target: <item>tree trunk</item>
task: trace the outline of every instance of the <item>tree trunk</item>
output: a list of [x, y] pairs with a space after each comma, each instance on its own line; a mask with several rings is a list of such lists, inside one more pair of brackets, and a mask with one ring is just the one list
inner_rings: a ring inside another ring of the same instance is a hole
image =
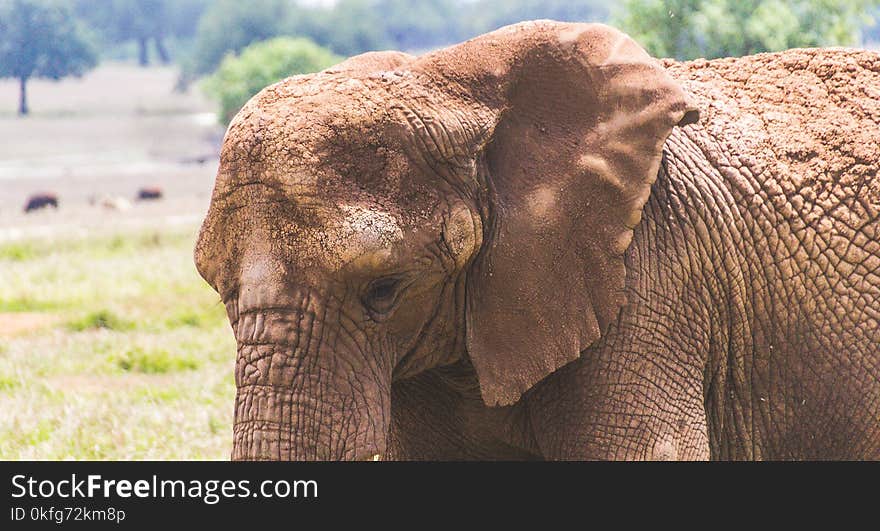
[[162, 64], [170, 64], [170, 57], [168, 52], [161, 37], [157, 36], [155, 38], [155, 46], [158, 57]]
[[20, 91], [19, 108], [18, 112], [19, 116], [23, 116], [28, 115], [29, 111], [27, 99], [27, 85], [28, 77], [22, 77], [18, 80], [20, 81]]
[[148, 54], [148, 42], [146, 37], [138, 37], [139, 55], [139, 65], [143, 67], [147, 67], [149, 63]]

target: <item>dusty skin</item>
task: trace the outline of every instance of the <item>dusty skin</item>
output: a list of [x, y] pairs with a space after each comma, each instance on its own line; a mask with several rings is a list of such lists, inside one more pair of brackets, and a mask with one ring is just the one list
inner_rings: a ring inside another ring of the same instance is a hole
[[378, 454], [391, 459], [879, 459], [880, 455], [880, 185], [878, 171], [880, 55], [856, 50], [798, 50], [739, 59], [680, 64], [653, 60], [632, 40], [608, 26], [541, 21], [515, 25], [418, 58], [395, 52], [364, 54], [318, 74], [291, 78], [263, 90], [238, 114], [227, 132], [213, 198], [195, 250], [196, 266], [225, 302], [238, 344], [233, 459], [363, 459]]

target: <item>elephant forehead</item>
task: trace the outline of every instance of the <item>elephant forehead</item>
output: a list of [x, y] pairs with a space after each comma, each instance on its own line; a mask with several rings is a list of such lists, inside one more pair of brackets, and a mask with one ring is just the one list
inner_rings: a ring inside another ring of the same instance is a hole
[[239, 122], [231, 127], [224, 142], [217, 187], [231, 187], [256, 181], [289, 188], [302, 195], [343, 194], [348, 188], [353, 194], [360, 190], [391, 199], [410, 190], [414, 185], [411, 178], [415, 172], [411, 162], [395, 136], [388, 133], [385, 124], [377, 122], [373, 117], [355, 113], [334, 113], [332, 109], [322, 109], [314, 114], [298, 113], [285, 119], [278, 116]]
[[[288, 210], [283, 214], [262, 213], [268, 221], [262, 225], [269, 228], [269, 239], [276, 253], [286, 257], [288, 261], [302, 267], [319, 269], [332, 272], [354, 265], [360, 267], [376, 267], [391, 260], [395, 252], [405, 245], [405, 234], [411, 231], [399, 216], [368, 205], [356, 204], [339, 204], [328, 207], [324, 206], [302, 209], [297, 214]], [[253, 219], [255, 215], [244, 213]], [[259, 239], [265, 236], [254, 236]]]
[[328, 151], [351, 146], [382, 144], [382, 126], [388, 117], [388, 98], [381, 89], [364, 80], [337, 75], [317, 74], [313, 76], [297, 76], [267, 87], [250, 100], [231, 122], [224, 143], [224, 152], [237, 158], [272, 160], [277, 161], [293, 159], [292, 162], [315, 165], [328, 162], [326, 155]]
[[367, 230], [390, 226], [383, 216], [393, 216], [398, 226], [415, 226], [425, 222], [444, 200], [443, 190], [437, 181], [414, 166], [403, 151], [377, 142], [348, 142], [340, 135], [325, 143], [314, 142], [314, 138], [291, 131], [284, 139], [285, 149], [261, 154], [241, 151], [242, 156], [222, 158], [212, 201], [221, 210], [237, 209], [244, 206], [268, 203], [296, 206], [296, 218], [309, 221], [310, 215], [302, 213], [331, 208], [333, 220], [348, 220], [340, 226]]
[[311, 76], [298, 76], [269, 87], [249, 102], [233, 121], [224, 140], [218, 177], [218, 188], [257, 181], [278, 186], [295, 188], [298, 194], [322, 196], [368, 193], [388, 203], [423, 204], [422, 196], [431, 195], [437, 184], [422, 166], [424, 162], [411, 159], [413, 145], [406, 116], [402, 115], [400, 98], [393, 95], [402, 89], [398, 85], [393, 92], [386, 82], [374, 78], [322, 73]]
[[335, 270], [356, 262], [367, 262], [363, 265], [376, 265], [391, 258], [393, 246], [403, 240], [404, 233], [398, 219], [389, 213], [373, 210], [357, 205], [340, 205], [339, 210], [340, 218], [327, 225], [324, 231], [319, 231], [317, 235], [321, 253], [327, 266]]

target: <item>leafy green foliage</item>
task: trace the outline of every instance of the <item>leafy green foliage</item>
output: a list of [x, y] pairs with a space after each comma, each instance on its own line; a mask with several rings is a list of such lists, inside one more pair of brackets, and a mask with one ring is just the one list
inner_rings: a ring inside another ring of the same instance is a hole
[[249, 99], [267, 85], [292, 75], [319, 71], [340, 61], [340, 57], [306, 39], [281, 37], [252, 45], [244, 49], [239, 56], [228, 55], [214, 74], [204, 82], [206, 91], [219, 101], [221, 109], [221, 118], [227, 123]]
[[835, 45], [852, 45], [858, 42], [860, 28], [870, 23], [869, 8], [878, 4], [876, 0], [626, 0], [614, 15], [613, 23], [631, 35], [654, 55], [690, 59], [698, 57], [714, 58], [728, 56], [739, 56], [768, 51], [776, 51], [788, 48]]

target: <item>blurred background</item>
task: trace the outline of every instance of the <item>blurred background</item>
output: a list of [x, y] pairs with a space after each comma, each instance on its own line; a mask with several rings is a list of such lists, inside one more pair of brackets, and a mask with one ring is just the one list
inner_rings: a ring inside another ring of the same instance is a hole
[[539, 18], [610, 23], [630, 33], [654, 55], [682, 59], [723, 57], [798, 47], [839, 45], [880, 48], [880, 0], [623, 0], [250, 0], [0, 0], [0, 459], [226, 459], [230, 450], [235, 346], [220, 299], [197, 275], [190, 256], [199, 223], [208, 205], [225, 125], [243, 104], [262, 87], [288, 76], [320, 70], [349, 56], [372, 50], [395, 49], [417, 54], [460, 41], [514, 22]]

